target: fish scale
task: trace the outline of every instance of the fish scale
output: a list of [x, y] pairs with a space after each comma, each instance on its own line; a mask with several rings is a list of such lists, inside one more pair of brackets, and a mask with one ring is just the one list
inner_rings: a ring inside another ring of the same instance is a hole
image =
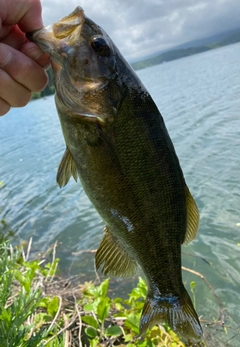
[[182, 282], [181, 263], [181, 244], [190, 242], [196, 237], [199, 221], [198, 209], [185, 181], [175, 150], [160, 113], [148, 92], [107, 34], [85, 15], [81, 7], [77, 7], [72, 13], [54, 24], [29, 34], [29, 39], [37, 43], [41, 49], [51, 55], [55, 81], [56, 92], [55, 101], [67, 149], [58, 168], [57, 180], [60, 187], [67, 184], [71, 176], [75, 178], [79, 177], [84, 190], [106, 225], [103, 239], [96, 253], [96, 268], [108, 275], [124, 277], [133, 275], [139, 265], [142, 269], [148, 283], [148, 292], [140, 323], [141, 334], [156, 324], [167, 323], [180, 337], [187, 344], [202, 343], [202, 329], [190, 298]]

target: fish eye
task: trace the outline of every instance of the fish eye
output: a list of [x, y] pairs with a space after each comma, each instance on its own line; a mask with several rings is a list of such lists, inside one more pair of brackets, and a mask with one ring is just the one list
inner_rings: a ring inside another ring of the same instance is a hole
[[94, 50], [99, 56], [108, 57], [110, 56], [110, 48], [107, 43], [105, 39], [102, 37], [94, 37], [91, 42], [91, 46]]

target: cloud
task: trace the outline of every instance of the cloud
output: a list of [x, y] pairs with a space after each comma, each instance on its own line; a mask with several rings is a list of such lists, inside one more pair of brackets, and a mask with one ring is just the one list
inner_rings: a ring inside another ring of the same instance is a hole
[[113, 40], [125, 57], [129, 59], [136, 59], [163, 50], [165, 50], [189, 41], [206, 37], [239, 27], [239, 0], [140, 0], [82, 0], [80, 3], [79, 0], [42, 0], [43, 12], [43, 18], [46, 25], [54, 22], [68, 14], [80, 4], [83, 8], [87, 16], [93, 20], [105, 30]]

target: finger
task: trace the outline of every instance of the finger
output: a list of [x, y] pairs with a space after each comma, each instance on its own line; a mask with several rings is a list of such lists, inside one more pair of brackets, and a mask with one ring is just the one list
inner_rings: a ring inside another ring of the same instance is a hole
[[10, 76], [4, 70], [0, 69], [0, 91], [1, 99], [4, 101], [12, 107], [22, 107], [26, 105], [30, 100], [31, 98], [31, 94], [30, 90], [29, 90], [22, 85], [18, 83]]
[[47, 83], [48, 79], [46, 72], [41, 66], [27, 56], [20, 52], [4, 44], [0, 44], [0, 67], [8, 74], [17, 82], [26, 88], [31, 91], [35, 91], [35, 92], [43, 90]]
[[26, 37], [24, 33], [22, 32], [18, 26], [19, 25], [14, 25], [6, 36], [2, 39], [1, 38], [1, 43], [7, 44], [8, 45], [18, 50], [20, 50], [22, 46], [26, 41]]
[[41, 15], [42, 9], [40, 0], [20, 0], [16, 1], [7, 1], [7, 8], [4, 10], [7, 14], [7, 24], [12, 25], [18, 24], [21, 30], [26, 33], [43, 27]]
[[35, 43], [31, 42], [27, 42], [22, 46], [21, 51], [23, 53], [40, 65], [45, 69], [47, 69], [50, 67], [51, 63], [51, 61], [49, 55], [43, 52], [42, 51]]
[[5, 25], [0, 25], [0, 39], [2, 42], [2, 38], [3, 39], [9, 34], [12, 29], [13, 26], [12, 25], [8, 25], [4, 24]]
[[10, 105], [4, 100], [0, 98], [0, 116], [2, 116], [6, 114], [10, 109]]
[[51, 62], [50, 57], [45, 52], [44, 54], [41, 50], [35, 43], [27, 41], [25, 34], [23, 33], [17, 25], [14, 25], [8, 34], [5, 38], [1, 40], [1, 43], [7, 44], [8, 45], [18, 50], [19, 50], [26, 55], [37, 62], [40, 65], [46, 69], [50, 68]]

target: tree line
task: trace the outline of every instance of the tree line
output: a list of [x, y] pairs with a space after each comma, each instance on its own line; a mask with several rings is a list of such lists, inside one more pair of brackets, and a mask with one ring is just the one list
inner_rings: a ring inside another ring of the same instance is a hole
[[54, 77], [52, 68], [49, 68], [47, 71], [49, 81], [47, 85], [43, 91], [39, 92], [33, 92], [32, 95], [32, 100], [38, 99], [50, 95], [54, 94], [55, 92]]

